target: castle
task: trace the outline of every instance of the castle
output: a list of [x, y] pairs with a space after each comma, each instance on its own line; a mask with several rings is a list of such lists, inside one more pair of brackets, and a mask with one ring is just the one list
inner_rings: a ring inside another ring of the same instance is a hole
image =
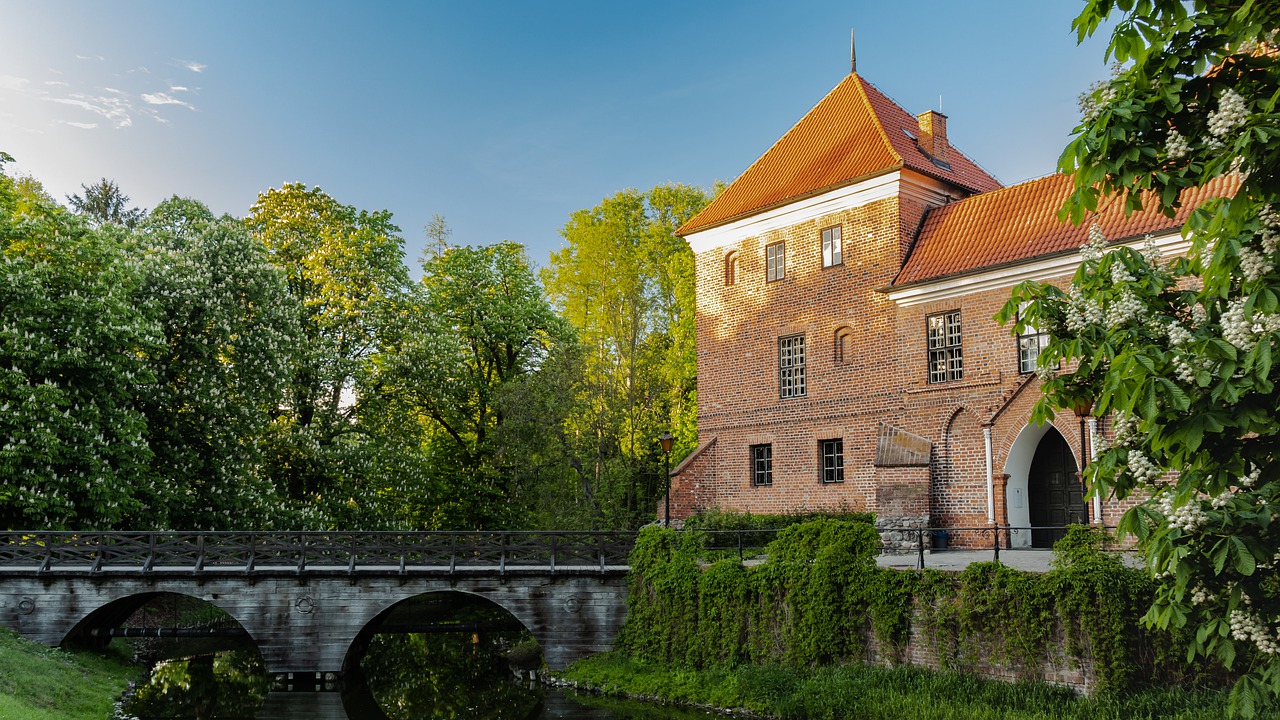
[[1223, 190], [1215, 183], [1183, 196], [1183, 210], [1173, 219], [1148, 210], [1125, 217], [1122, 202], [1109, 203], [1078, 226], [1057, 219], [1073, 183], [1067, 175], [1053, 175], [1006, 187], [948, 142], [945, 115], [930, 110], [914, 117], [858, 74], [855, 69], [703, 210], [679, 230], [696, 255], [698, 448], [672, 471], [670, 501], [675, 519], [712, 508], [760, 513], [855, 510], [875, 511], [883, 529], [949, 527], [953, 545], [990, 545], [992, 524], [1014, 527], [1001, 541], [1013, 547], [1048, 547], [1062, 532], [1046, 528], [1073, 523], [1115, 524], [1125, 507], [1120, 501], [1087, 498], [1078, 471], [1088, 459], [1090, 432], [1107, 432], [1086, 411], [1061, 413], [1044, 427], [1028, 423], [1039, 394], [1036, 359], [1048, 336], [1035, 332], [1016, 337], [993, 319], [1017, 283], [1031, 279], [1067, 285], [1093, 222], [1115, 243], [1138, 245], [1148, 236], [1167, 256], [1187, 251], [1179, 230], [1191, 208]]

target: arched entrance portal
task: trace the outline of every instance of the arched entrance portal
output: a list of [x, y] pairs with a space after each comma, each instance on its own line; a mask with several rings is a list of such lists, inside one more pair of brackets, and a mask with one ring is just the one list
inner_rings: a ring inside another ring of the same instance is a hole
[[[1006, 503], [1008, 523], [1013, 528], [1056, 526], [1087, 522], [1088, 518], [1083, 489], [1073, 453], [1062, 434], [1050, 424], [1037, 427], [1029, 424], [1019, 434], [1009, 451], [1004, 472], [1009, 476], [1006, 488]], [[1015, 529], [1010, 532], [1010, 546], [1016, 548], [1039, 547], [1048, 548], [1065, 533], [1061, 530], [1037, 530]]]
[[1049, 527], [1031, 530], [1031, 547], [1051, 548], [1056, 541], [1065, 535], [1065, 530], [1057, 528], [1071, 524], [1086, 524], [1088, 520], [1083, 488], [1071, 448], [1057, 429], [1051, 429], [1040, 441], [1031, 464], [1028, 480], [1028, 504], [1031, 526]]

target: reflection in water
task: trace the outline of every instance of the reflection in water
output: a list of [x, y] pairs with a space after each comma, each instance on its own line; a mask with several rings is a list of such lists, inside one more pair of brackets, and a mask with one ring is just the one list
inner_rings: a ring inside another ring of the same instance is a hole
[[235, 651], [158, 663], [149, 683], [140, 687], [125, 712], [142, 720], [255, 718], [259, 720], [434, 720], [438, 719], [587, 720], [690, 720], [709, 717], [709, 713], [678, 710], [637, 703], [578, 696], [517, 682], [507, 664], [520, 634], [498, 633], [476, 636], [466, 633], [376, 635], [357, 675], [345, 684], [343, 692], [288, 692], [275, 687], [257, 652]]
[[247, 651], [228, 651], [186, 659], [161, 661], [154, 666], [148, 683], [139, 687], [128, 708], [128, 712], [141, 718], [190, 718], [201, 720], [216, 718], [253, 718], [263, 703], [271, 686], [271, 677], [266, 673], [259, 653]]
[[526, 687], [514, 682], [503, 653], [519, 633], [496, 633], [481, 635], [443, 633], [429, 634], [377, 635], [361, 663], [370, 692], [390, 720], [417, 720], [457, 718], [482, 718], [496, 720], [522, 720], [535, 717], [543, 694], [539, 687]]

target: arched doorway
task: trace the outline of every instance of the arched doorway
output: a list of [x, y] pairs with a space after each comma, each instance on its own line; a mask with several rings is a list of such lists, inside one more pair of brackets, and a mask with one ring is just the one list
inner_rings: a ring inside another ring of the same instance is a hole
[[1031, 532], [1031, 546], [1037, 548], [1051, 548], [1056, 541], [1065, 535], [1064, 525], [1088, 523], [1083, 486], [1078, 474], [1078, 467], [1071, 449], [1062, 435], [1051, 426], [1038, 443], [1028, 474], [1027, 492], [1029, 524], [1034, 528]]

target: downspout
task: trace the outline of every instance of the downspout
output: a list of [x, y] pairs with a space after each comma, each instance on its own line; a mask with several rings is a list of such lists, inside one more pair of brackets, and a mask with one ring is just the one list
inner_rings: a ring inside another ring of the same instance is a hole
[[[1096, 417], [1090, 417], [1087, 419], [1089, 434], [1089, 456], [1091, 465], [1096, 458], [1096, 444], [1094, 440], [1098, 432], [1098, 422]], [[1101, 497], [1095, 493], [1092, 499], [1094, 524], [1103, 525]]]
[[983, 431], [985, 447], [986, 474], [987, 486], [987, 508], [988, 524], [995, 525], [994, 491], [993, 468], [992, 437], [992, 430], [990, 426], [984, 426]]

